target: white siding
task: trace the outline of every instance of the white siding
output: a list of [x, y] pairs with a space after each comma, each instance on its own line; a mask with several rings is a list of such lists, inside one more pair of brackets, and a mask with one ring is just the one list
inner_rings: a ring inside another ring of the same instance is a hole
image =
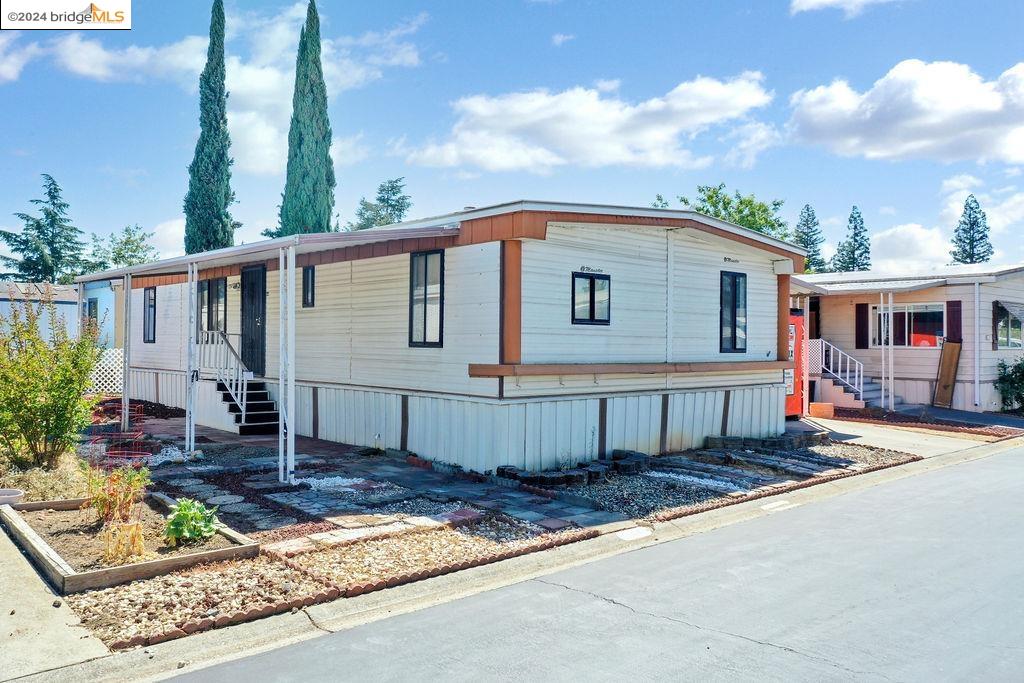
[[144, 288], [132, 288], [131, 293], [131, 334], [130, 363], [132, 367], [163, 370], [184, 370], [186, 366], [185, 354], [188, 308], [187, 288], [185, 284], [176, 284], [156, 287], [156, 314], [155, 343], [143, 343], [144, 307]]

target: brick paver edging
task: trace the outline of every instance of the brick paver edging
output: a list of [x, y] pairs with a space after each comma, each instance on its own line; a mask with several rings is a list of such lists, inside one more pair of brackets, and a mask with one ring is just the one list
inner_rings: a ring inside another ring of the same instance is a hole
[[524, 546], [468, 560], [403, 574], [372, 582], [349, 584], [344, 593], [344, 597], [354, 597], [379, 590], [489, 564], [548, 549], [594, 538], [601, 534], [597, 529], [584, 529], [563, 534], [555, 538], [550, 538]]
[[854, 471], [842, 471], [819, 477], [815, 477], [783, 487], [754, 492], [741, 496], [719, 499], [695, 505], [667, 509], [648, 517], [655, 521], [669, 521], [745, 502], [809, 487], [849, 477], [855, 476], [923, 460], [922, 456], [912, 455], [902, 460], [868, 466]]

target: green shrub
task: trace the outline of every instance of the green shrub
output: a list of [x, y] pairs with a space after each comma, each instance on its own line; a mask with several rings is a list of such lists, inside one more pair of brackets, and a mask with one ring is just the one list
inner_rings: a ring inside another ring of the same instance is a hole
[[203, 504], [189, 498], [182, 498], [172, 508], [172, 512], [167, 521], [165, 531], [165, 540], [168, 546], [174, 547], [180, 543], [187, 543], [199, 541], [212, 537], [216, 532], [216, 508], [208, 508]]
[[996, 389], [1000, 392], [1003, 410], [1011, 410], [1015, 408], [1024, 408], [1024, 355], [1010, 363], [1000, 360], [998, 364], [998, 374], [995, 384]]
[[[37, 304], [29, 302], [12, 302], [9, 315], [0, 316], [0, 453], [18, 468], [41, 467], [52, 469], [62, 455], [73, 447], [81, 430], [88, 425], [95, 399], [84, 396], [91, 383], [91, 376], [101, 352], [96, 343], [95, 325], [86, 325], [77, 337], [71, 336], [52, 302], [48, 300]], [[50, 334], [45, 336], [39, 324], [44, 311], [49, 320]]]

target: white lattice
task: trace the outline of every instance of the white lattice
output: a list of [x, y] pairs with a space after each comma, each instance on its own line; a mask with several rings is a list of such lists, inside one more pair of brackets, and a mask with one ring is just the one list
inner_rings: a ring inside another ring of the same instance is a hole
[[94, 393], [120, 394], [122, 392], [123, 350], [119, 348], [109, 348], [104, 351], [92, 374], [92, 382], [89, 392]]

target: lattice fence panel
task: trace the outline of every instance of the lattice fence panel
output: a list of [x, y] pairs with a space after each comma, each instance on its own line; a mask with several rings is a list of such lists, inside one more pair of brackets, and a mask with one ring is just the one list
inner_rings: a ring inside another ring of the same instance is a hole
[[118, 394], [122, 393], [123, 350], [118, 348], [105, 349], [92, 375], [92, 382], [89, 392], [94, 393]]

